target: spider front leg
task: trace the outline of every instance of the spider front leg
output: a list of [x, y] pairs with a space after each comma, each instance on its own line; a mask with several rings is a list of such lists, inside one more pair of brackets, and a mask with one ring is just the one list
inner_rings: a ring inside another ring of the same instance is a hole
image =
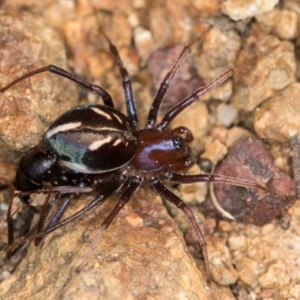
[[179, 184], [184, 184], [202, 182], [210, 182], [221, 183], [253, 189], [257, 189], [262, 191], [268, 194], [285, 197], [288, 195], [281, 194], [275, 191], [273, 191], [261, 185], [260, 185], [253, 181], [231, 177], [219, 174], [203, 174], [189, 175], [185, 175], [174, 173], [170, 173], [172, 174], [168, 174], [169, 179], [174, 183]]
[[182, 200], [168, 189], [165, 186], [161, 181], [157, 180], [153, 183], [153, 188], [155, 192], [159, 194], [160, 196], [169, 201], [175, 205], [185, 213], [189, 220], [196, 234], [197, 238], [198, 241], [202, 249], [205, 265], [207, 277], [207, 284], [210, 285], [211, 283], [211, 278], [209, 266], [209, 262], [207, 248], [207, 244], [203, 233], [196, 220], [193, 212], [189, 206], [185, 204]]
[[158, 129], [162, 130], [166, 130], [172, 120], [186, 108], [196, 101], [200, 96], [205, 94], [212, 90], [212, 89], [226, 81], [226, 80], [234, 74], [234, 72], [239, 66], [235, 67], [227, 70], [217, 78], [206, 85], [199, 88], [182, 100], [172, 107], [164, 116], [162, 120], [156, 127]]
[[179, 56], [175, 62], [171, 70], [167, 73], [165, 77], [161, 83], [159, 89], [158, 89], [154, 98], [148, 114], [148, 119], [147, 123], [146, 128], [153, 128], [156, 122], [159, 110], [166, 94], [170, 84], [174, 76], [175, 76], [183, 61], [186, 56], [190, 51], [191, 46], [199, 39], [196, 39], [188, 45], [184, 47], [183, 48]]
[[[186, 184], [200, 182], [209, 182], [222, 183], [232, 185], [239, 186], [251, 189], [255, 189], [260, 190], [265, 193], [277, 196], [287, 197], [287, 195], [279, 194], [278, 192], [270, 190], [267, 188], [252, 181], [230, 177], [218, 174], [206, 174], [186, 175], [170, 172], [165, 175], [174, 183], [179, 184]], [[196, 220], [192, 211], [179, 197], [174, 194], [163, 185], [162, 182], [156, 179], [153, 183], [153, 189], [160, 195], [167, 200], [174, 204], [184, 212], [187, 216], [196, 234], [199, 243], [202, 249], [207, 273], [207, 279], [208, 285], [211, 281], [209, 267], [209, 263], [206, 242], [204, 235]]]

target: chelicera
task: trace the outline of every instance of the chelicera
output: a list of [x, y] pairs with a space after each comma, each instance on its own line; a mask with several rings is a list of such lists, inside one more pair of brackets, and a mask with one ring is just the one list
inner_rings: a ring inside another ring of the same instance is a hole
[[[103, 99], [104, 104], [94, 105], [84, 105], [73, 108], [62, 114], [49, 128], [38, 145], [34, 147], [22, 158], [17, 171], [15, 182], [16, 194], [27, 204], [33, 193], [48, 193], [48, 198], [35, 233], [14, 243], [13, 238], [13, 228], [11, 214], [11, 204], [8, 213], [9, 234], [8, 245], [5, 250], [10, 251], [29, 240], [36, 239], [36, 245], [47, 234], [85, 214], [96, 206], [102, 203], [108, 196], [121, 189], [121, 195], [116, 205], [103, 222], [99, 232], [106, 230], [118, 213], [142, 185], [147, 184], [159, 195], [174, 204], [186, 214], [196, 234], [198, 242], [202, 248], [207, 274], [207, 282], [210, 283], [209, 262], [205, 238], [197, 222], [191, 209], [163, 183], [164, 180], [177, 184], [188, 184], [198, 182], [219, 182], [262, 190], [267, 193], [277, 194], [264, 187], [250, 181], [213, 174], [205, 174], [187, 175], [181, 174], [195, 163], [191, 153], [190, 144], [193, 140], [193, 135], [189, 129], [182, 126], [168, 131], [169, 123], [187, 107], [197, 100], [201, 96], [220, 84], [233, 75], [235, 68], [229, 69], [216, 79], [210, 83], [197, 89], [170, 109], [163, 117], [160, 123], [156, 123], [159, 110], [170, 83], [188, 52], [191, 45], [185, 46], [171, 69], [164, 78], [149, 110], [146, 127], [140, 129], [129, 75], [121, 60], [117, 48], [105, 35], [111, 53], [117, 65], [122, 79], [127, 112], [127, 116], [116, 110], [111, 95], [99, 86], [91, 84], [76, 76], [53, 65], [47, 66], [28, 73], [16, 79], [1, 89], [1, 93], [22, 80], [39, 73], [50, 72], [69, 79], [92, 91]], [[81, 193], [94, 193], [92, 200], [82, 209], [73, 215], [61, 221], [61, 217], [74, 197]], [[45, 220], [52, 201], [61, 196], [64, 200], [60, 207], [45, 227]]]

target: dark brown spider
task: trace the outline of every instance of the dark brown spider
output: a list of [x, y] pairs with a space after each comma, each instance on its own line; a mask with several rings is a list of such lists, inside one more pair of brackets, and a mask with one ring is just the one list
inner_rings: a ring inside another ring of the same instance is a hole
[[[198, 182], [218, 182], [255, 189], [274, 195], [278, 194], [254, 182], [215, 174], [186, 175], [181, 173], [196, 163], [191, 154], [190, 144], [194, 137], [188, 128], [181, 126], [168, 131], [169, 123], [202, 95], [232, 76], [236, 68], [229, 69], [212, 82], [199, 88], [171, 108], [164, 116], [161, 122], [157, 123], [157, 116], [170, 83], [188, 52], [192, 43], [184, 48], [171, 69], [164, 78], [149, 110], [146, 128], [140, 129], [129, 75], [121, 60], [114, 44], [105, 36], [122, 78], [127, 111], [127, 116], [116, 110], [110, 94], [98, 86], [92, 84], [53, 65], [47, 66], [28, 73], [16, 79], [1, 89], [1, 93], [17, 83], [31, 76], [44, 72], [51, 72], [69, 79], [94, 92], [103, 99], [104, 105], [84, 105], [73, 108], [64, 113], [51, 125], [40, 143], [34, 147], [22, 158], [17, 171], [15, 183], [16, 192], [14, 194], [27, 203], [32, 193], [48, 193], [48, 197], [35, 232], [13, 243], [13, 224], [11, 214], [12, 201], [9, 207], [8, 214], [9, 234], [8, 245], [3, 251], [11, 252], [17, 247], [33, 239], [39, 244], [45, 235], [82, 216], [105, 200], [108, 196], [121, 189], [121, 196], [114, 208], [105, 219], [97, 235], [100, 236], [109, 226], [119, 212], [141, 185], [147, 184], [159, 195], [174, 204], [186, 214], [197, 236], [197, 240], [202, 248], [207, 274], [207, 283], [211, 282], [206, 241], [191, 209], [163, 183], [163, 179], [176, 184], [188, 184]], [[85, 207], [66, 219], [60, 220], [72, 199], [79, 193], [94, 193], [94, 197]], [[47, 225], [44, 224], [52, 202], [59, 197], [64, 197], [63, 202]]]

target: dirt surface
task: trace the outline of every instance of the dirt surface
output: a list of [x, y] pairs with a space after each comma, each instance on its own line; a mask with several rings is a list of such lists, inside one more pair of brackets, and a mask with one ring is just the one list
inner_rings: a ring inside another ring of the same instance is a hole
[[[131, 77], [141, 128], [145, 123], [151, 102], [162, 79], [183, 47], [198, 38], [191, 48], [191, 55], [185, 60], [167, 94], [159, 118], [175, 103], [181, 100], [201, 85], [209, 83], [229, 68], [239, 65], [232, 78], [202, 97], [173, 121], [170, 127], [187, 126], [195, 135], [192, 148], [198, 164], [188, 171], [192, 174], [211, 171], [200, 169], [202, 159], [209, 159], [213, 166], [219, 164], [218, 173], [245, 179], [251, 170], [251, 179], [282, 194], [294, 195], [295, 183], [291, 176], [299, 167], [296, 154], [292, 168], [290, 139], [298, 135], [300, 126], [298, 117], [299, 45], [300, 4], [294, 0], [274, 1], [203, 1], [178, 0], [165, 2], [141, 0], [123, 1], [50, 1], [11, 0], [0, 2], [0, 86], [3, 86], [22, 74], [52, 64], [74, 73], [94, 84], [99, 85], [110, 93], [117, 109], [125, 112], [124, 97], [119, 74], [99, 26], [119, 49], [120, 56]], [[148, 188], [142, 188], [103, 235], [78, 275], [76, 271], [95, 236], [103, 220], [116, 201], [116, 195], [82, 218], [56, 231], [48, 237], [42, 249], [30, 245], [21, 263], [8, 262], [2, 252], [0, 259], [1, 270], [0, 299], [108, 299], [300, 299], [299, 261], [300, 237], [299, 233], [300, 207], [295, 198], [275, 197], [259, 192], [239, 187], [235, 191], [220, 187], [214, 191], [217, 199], [238, 221], [230, 221], [214, 208], [208, 184], [198, 183], [171, 187], [193, 210], [207, 237], [213, 284], [207, 288], [201, 251], [194, 242], [190, 226], [182, 212], [170, 205], [166, 205]], [[3, 184], [0, 196], [0, 245], [6, 245], [6, 214], [9, 195], [4, 183], [13, 182], [16, 168], [23, 153], [39, 142], [43, 134], [55, 119], [69, 108], [82, 103], [102, 103], [94, 94], [59, 76], [44, 72], [21, 82], [0, 95], [0, 174]], [[16, 199], [13, 206], [16, 237], [22, 236], [30, 221], [28, 210]], [[90, 200], [89, 196], [74, 200], [66, 215], [71, 215]], [[240, 145], [241, 139], [249, 137], [260, 146]]]

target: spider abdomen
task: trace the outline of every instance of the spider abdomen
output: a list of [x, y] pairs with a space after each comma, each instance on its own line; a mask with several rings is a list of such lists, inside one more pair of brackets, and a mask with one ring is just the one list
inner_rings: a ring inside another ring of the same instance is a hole
[[84, 105], [71, 109], [59, 117], [50, 127], [45, 136], [45, 140], [53, 151], [58, 155], [60, 164], [74, 171], [86, 174], [92, 174], [101, 173], [117, 169], [128, 163], [132, 158], [136, 151], [137, 143], [137, 139], [135, 131], [127, 117], [113, 108], [101, 105]]
[[[26, 191], [35, 190], [43, 187], [43, 182], [47, 182], [54, 186], [67, 184], [72, 185], [72, 180], [76, 174], [99, 174], [106, 173], [120, 168], [127, 164], [131, 160], [135, 153], [137, 148], [137, 134], [128, 117], [111, 107], [100, 105], [83, 105], [70, 109], [59, 117], [49, 128], [40, 144], [33, 148], [22, 158], [17, 171], [15, 183], [16, 188], [21, 191]], [[26, 196], [21, 199], [25, 201], [30, 197]]]

